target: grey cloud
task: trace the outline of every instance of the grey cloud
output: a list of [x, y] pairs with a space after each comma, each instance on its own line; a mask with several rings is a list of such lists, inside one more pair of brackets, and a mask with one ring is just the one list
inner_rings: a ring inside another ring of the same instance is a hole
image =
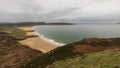
[[67, 8], [69, 9], [56, 10], [54, 10], [50, 12], [43, 14], [40, 15], [41, 18], [48, 19], [48, 20], [51, 19], [56, 19], [62, 17], [60, 16], [65, 16], [73, 13], [80, 8]]
[[[74, 4], [73, 2], [72, 4], [73, 0], [55, 0], [46, 0], [44, 3], [43, 0], [12, 0], [0, 0], [0, 21], [11, 21], [15, 22], [26, 21], [48, 21], [46, 22], [55, 21], [72, 22], [77, 22], [84, 21], [88, 22], [89, 21], [105, 21], [119, 21], [120, 19], [120, 10], [119, 6], [120, 1], [118, 0], [89, 0], [85, 0], [85, 1], [82, 6], [79, 5], [83, 3], [79, 3], [79, 2], [83, 2], [82, 0], [77, 0]], [[58, 3], [58, 1], [63, 1], [60, 3]], [[69, 4], [64, 6], [63, 6], [64, 4]], [[66, 2], [69, 1], [69, 3]]]

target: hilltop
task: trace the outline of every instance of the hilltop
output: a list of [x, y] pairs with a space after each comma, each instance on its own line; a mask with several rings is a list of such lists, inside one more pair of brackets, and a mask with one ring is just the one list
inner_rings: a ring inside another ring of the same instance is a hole
[[87, 54], [81, 57], [77, 57], [63, 60], [55, 62], [51, 65], [46, 68], [120, 68], [120, 50], [106, 50], [108, 51], [96, 52], [98, 53]]

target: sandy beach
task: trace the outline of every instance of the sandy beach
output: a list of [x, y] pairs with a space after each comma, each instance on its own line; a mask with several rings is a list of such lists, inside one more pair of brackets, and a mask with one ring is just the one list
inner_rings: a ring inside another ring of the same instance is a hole
[[[28, 38], [24, 40], [18, 42], [22, 43], [21, 44], [29, 46], [30, 48], [38, 50], [44, 53], [46, 53], [58, 47], [58, 46], [43, 39], [39, 37], [30, 37], [32, 38]], [[33, 32], [29, 30], [32, 30], [34, 26], [31, 26], [27, 27], [18, 27], [18, 29], [21, 29], [27, 32], [26, 33], [27, 36], [36, 35], [34, 32], [33, 30]]]

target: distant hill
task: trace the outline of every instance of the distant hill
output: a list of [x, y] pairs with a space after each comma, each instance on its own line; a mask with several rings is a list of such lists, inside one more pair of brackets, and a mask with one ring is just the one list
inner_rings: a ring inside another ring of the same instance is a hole
[[19, 23], [0, 23], [0, 26], [7, 26], [5, 25], [10, 26], [25, 26], [38, 25], [44, 25], [46, 23], [42, 22], [21, 22]]
[[51, 23], [39, 22], [22, 22], [18, 23], [0, 23], [0, 26], [7, 26], [5, 25], [10, 26], [25, 26], [38, 25], [74, 25], [74, 23]]
[[75, 23], [62, 23], [56, 22], [58, 23], [46, 23], [46, 25], [75, 25]]

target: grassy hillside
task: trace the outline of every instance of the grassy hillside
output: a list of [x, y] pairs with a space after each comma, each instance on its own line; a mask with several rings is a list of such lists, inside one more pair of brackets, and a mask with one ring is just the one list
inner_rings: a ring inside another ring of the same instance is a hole
[[18, 29], [16, 29], [18, 28], [14, 26], [10, 27], [12, 26], [6, 26], [2, 27], [1, 25], [0, 30], [0, 34], [1, 36], [6, 35], [8, 35], [14, 37], [16, 39], [21, 40], [27, 38], [26, 33], [25, 31]]
[[[103, 39], [95, 38], [97, 40], [93, 40], [94, 38], [92, 39], [85, 39], [81, 41], [72, 43], [64, 46], [62, 47], [60, 47], [52, 51], [48, 52], [48, 53], [38, 57], [34, 59], [26, 65], [21, 68], [44, 68], [53, 63], [57, 61], [66, 60], [64, 59], [79, 57], [83, 56], [85, 54], [97, 52], [106, 50], [119, 49], [120, 49], [120, 38], [115, 38]], [[110, 44], [111, 42], [112, 44], [112, 45]], [[106, 44], [105, 42], [106, 40]], [[91, 41], [92, 40], [94, 41]]]
[[77, 57], [70, 59], [63, 60], [55, 62], [47, 68], [120, 68], [120, 50], [113, 50], [111, 51], [105, 51], [91, 54], [87, 54], [81, 57]]

